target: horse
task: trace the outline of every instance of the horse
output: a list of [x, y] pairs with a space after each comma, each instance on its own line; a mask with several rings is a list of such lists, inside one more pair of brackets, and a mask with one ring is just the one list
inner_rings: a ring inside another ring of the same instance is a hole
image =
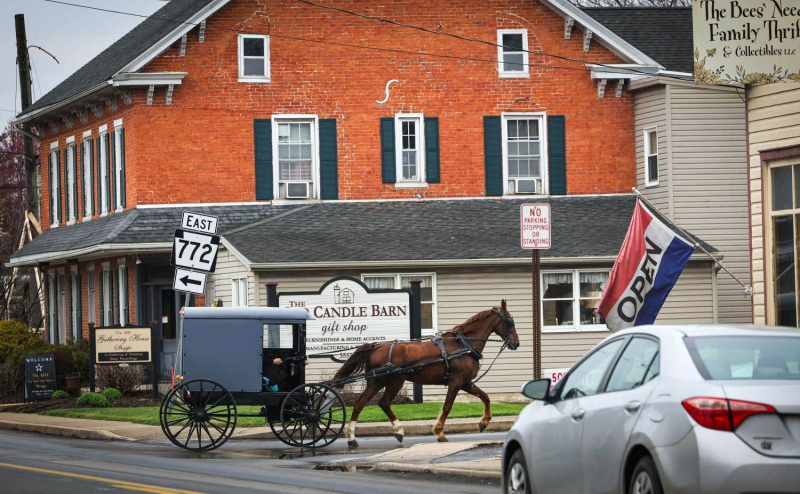
[[[379, 402], [380, 407], [390, 420], [395, 438], [402, 443], [404, 432], [403, 426], [391, 409], [391, 404], [407, 380], [415, 383], [431, 385], [442, 384], [448, 387], [446, 398], [432, 431], [440, 442], [445, 442], [444, 425], [458, 392], [462, 390], [479, 398], [485, 407], [479, 426], [480, 433], [485, 430], [492, 418], [489, 395], [473, 384], [479, 370], [481, 354], [491, 333], [497, 334], [511, 350], [516, 350], [520, 345], [513, 318], [507, 309], [506, 299], [502, 299], [500, 306], [475, 314], [460, 325], [441, 335], [439, 342], [434, 339], [424, 341], [368, 343], [358, 347], [335, 374], [333, 380], [344, 379], [357, 374], [387, 367], [387, 373], [370, 376], [366, 380], [366, 388], [355, 402], [351, 419], [344, 432], [350, 447], [358, 447], [355, 431], [360, 412], [381, 389], [386, 389]], [[451, 353], [460, 349], [464, 354], [445, 363], [442, 358], [444, 352]], [[436, 362], [414, 369], [417, 363]], [[401, 369], [405, 363], [408, 368], [405, 372]]]

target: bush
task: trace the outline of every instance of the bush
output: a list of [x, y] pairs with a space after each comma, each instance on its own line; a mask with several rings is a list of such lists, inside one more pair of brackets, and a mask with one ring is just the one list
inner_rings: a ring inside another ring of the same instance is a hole
[[103, 390], [101, 394], [106, 397], [106, 399], [110, 401], [118, 399], [122, 397], [122, 393], [116, 389], [114, 388], [107, 388]]
[[0, 363], [0, 402], [6, 401], [15, 402], [18, 398], [18, 390], [21, 389], [23, 380], [22, 376], [21, 367], [6, 363]]
[[137, 386], [143, 383], [145, 378], [144, 369], [140, 366], [132, 366], [124, 367], [108, 365], [97, 366], [97, 384], [101, 389], [114, 388], [124, 395], [132, 394], [136, 390]]
[[76, 403], [79, 405], [85, 405], [97, 407], [109, 407], [110, 404], [107, 398], [101, 394], [89, 392], [82, 395], [77, 399]]
[[0, 322], [0, 363], [6, 363], [15, 367], [21, 367], [24, 362], [24, 356], [44, 353], [48, 353], [51, 345], [37, 333], [30, 331], [26, 325], [18, 321], [4, 320]]
[[51, 395], [51, 399], [59, 399], [70, 398], [70, 394], [63, 390], [58, 390]]

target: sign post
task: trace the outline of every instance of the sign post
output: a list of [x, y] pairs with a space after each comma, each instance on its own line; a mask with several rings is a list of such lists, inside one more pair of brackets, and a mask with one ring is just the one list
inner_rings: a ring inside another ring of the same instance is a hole
[[532, 305], [534, 348], [533, 371], [535, 380], [541, 378], [541, 308], [541, 296], [540, 277], [541, 267], [540, 250], [551, 248], [550, 208], [550, 204], [522, 204], [520, 211], [521, 248], [532, 250]]

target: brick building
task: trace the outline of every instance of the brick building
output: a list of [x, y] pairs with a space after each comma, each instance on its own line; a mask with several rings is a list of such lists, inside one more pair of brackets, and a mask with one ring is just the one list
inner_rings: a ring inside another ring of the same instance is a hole
[[[55, 342], [86, 335], [88, 322], [100, 324], [160, 322], [169, 355], [180, 300], [171, 288], [173, 272], [168, 263], [172, 234], [184, 209], [219, 215], [224, 241], [218, 269], [199, 305], [220, 297], [228, 305], [266, 305], [263, 282], [280, 280], [286, 287], [315, 285], [332, 274], [360, 275], [368, 284], [402, 286], [412, 275], [424, 278], [429, 330], [448, 327], [508, 297], [523, 339], [531, 342], [529, 254], [519, 248], [515, 212], [524, 200], [551, 201], [555, 211], [574, 222], [559, 229], [552, 240], [562, 246], [544, 254], [548, 273], [544, 273], [545, 367], [565, 367], [607, 332], [591, 309], [606, 280], [629, 219], [637, 169], [633, 97], [626, 89], [631, 80], [672, 70], [573, 5], [549, 0], [504, 0], [433, 3], [420, 0], [392, 0], [371, 5], [349, 0], [325, 1], [327, 8], [295, 0], [173, 0], [19, 115], [16, 123], [30, 122], [42, 138], [42, 214], [45, 233], [15, 254], [11, 263], [44, 267], [49, 335]], [[695, 260], [676, 289], [677, 307], [665, 307], [666, 321], [683, 317], [711, 321], [716, 318], [714, 302], [693, 305], [693, 289], [711, 293], [715, 275], [706, 260]], [[502, 374], [530, 356], [531, 345], [499, 366], [494, 391], [509, 391]], [[356, 12], [424, 28], [414, 29], [352, 14]], [[419, 223], [419, 233], [403, 238], [415, 224], [397, 220], [401, 214]], [[326, 253], [300, 247], [313, 241]], [[392, 233], [404, 249], [391, 249]], [[385, 230], [392, 220], [406, 227]]]

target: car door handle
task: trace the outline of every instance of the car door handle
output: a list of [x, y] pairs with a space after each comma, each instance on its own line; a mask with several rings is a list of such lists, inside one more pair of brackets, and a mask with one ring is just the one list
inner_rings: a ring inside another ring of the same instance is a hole
[[585, 414], [585, 410], [583, 409], [575, 409], [571, 414], [572, 419], [576, 421], [578, 421], [582, 420]]
[[632, 401], [625, 404], [624, 407], [627, 412], [633, 413], [639, 410], [642, 404], [640, 401]]

